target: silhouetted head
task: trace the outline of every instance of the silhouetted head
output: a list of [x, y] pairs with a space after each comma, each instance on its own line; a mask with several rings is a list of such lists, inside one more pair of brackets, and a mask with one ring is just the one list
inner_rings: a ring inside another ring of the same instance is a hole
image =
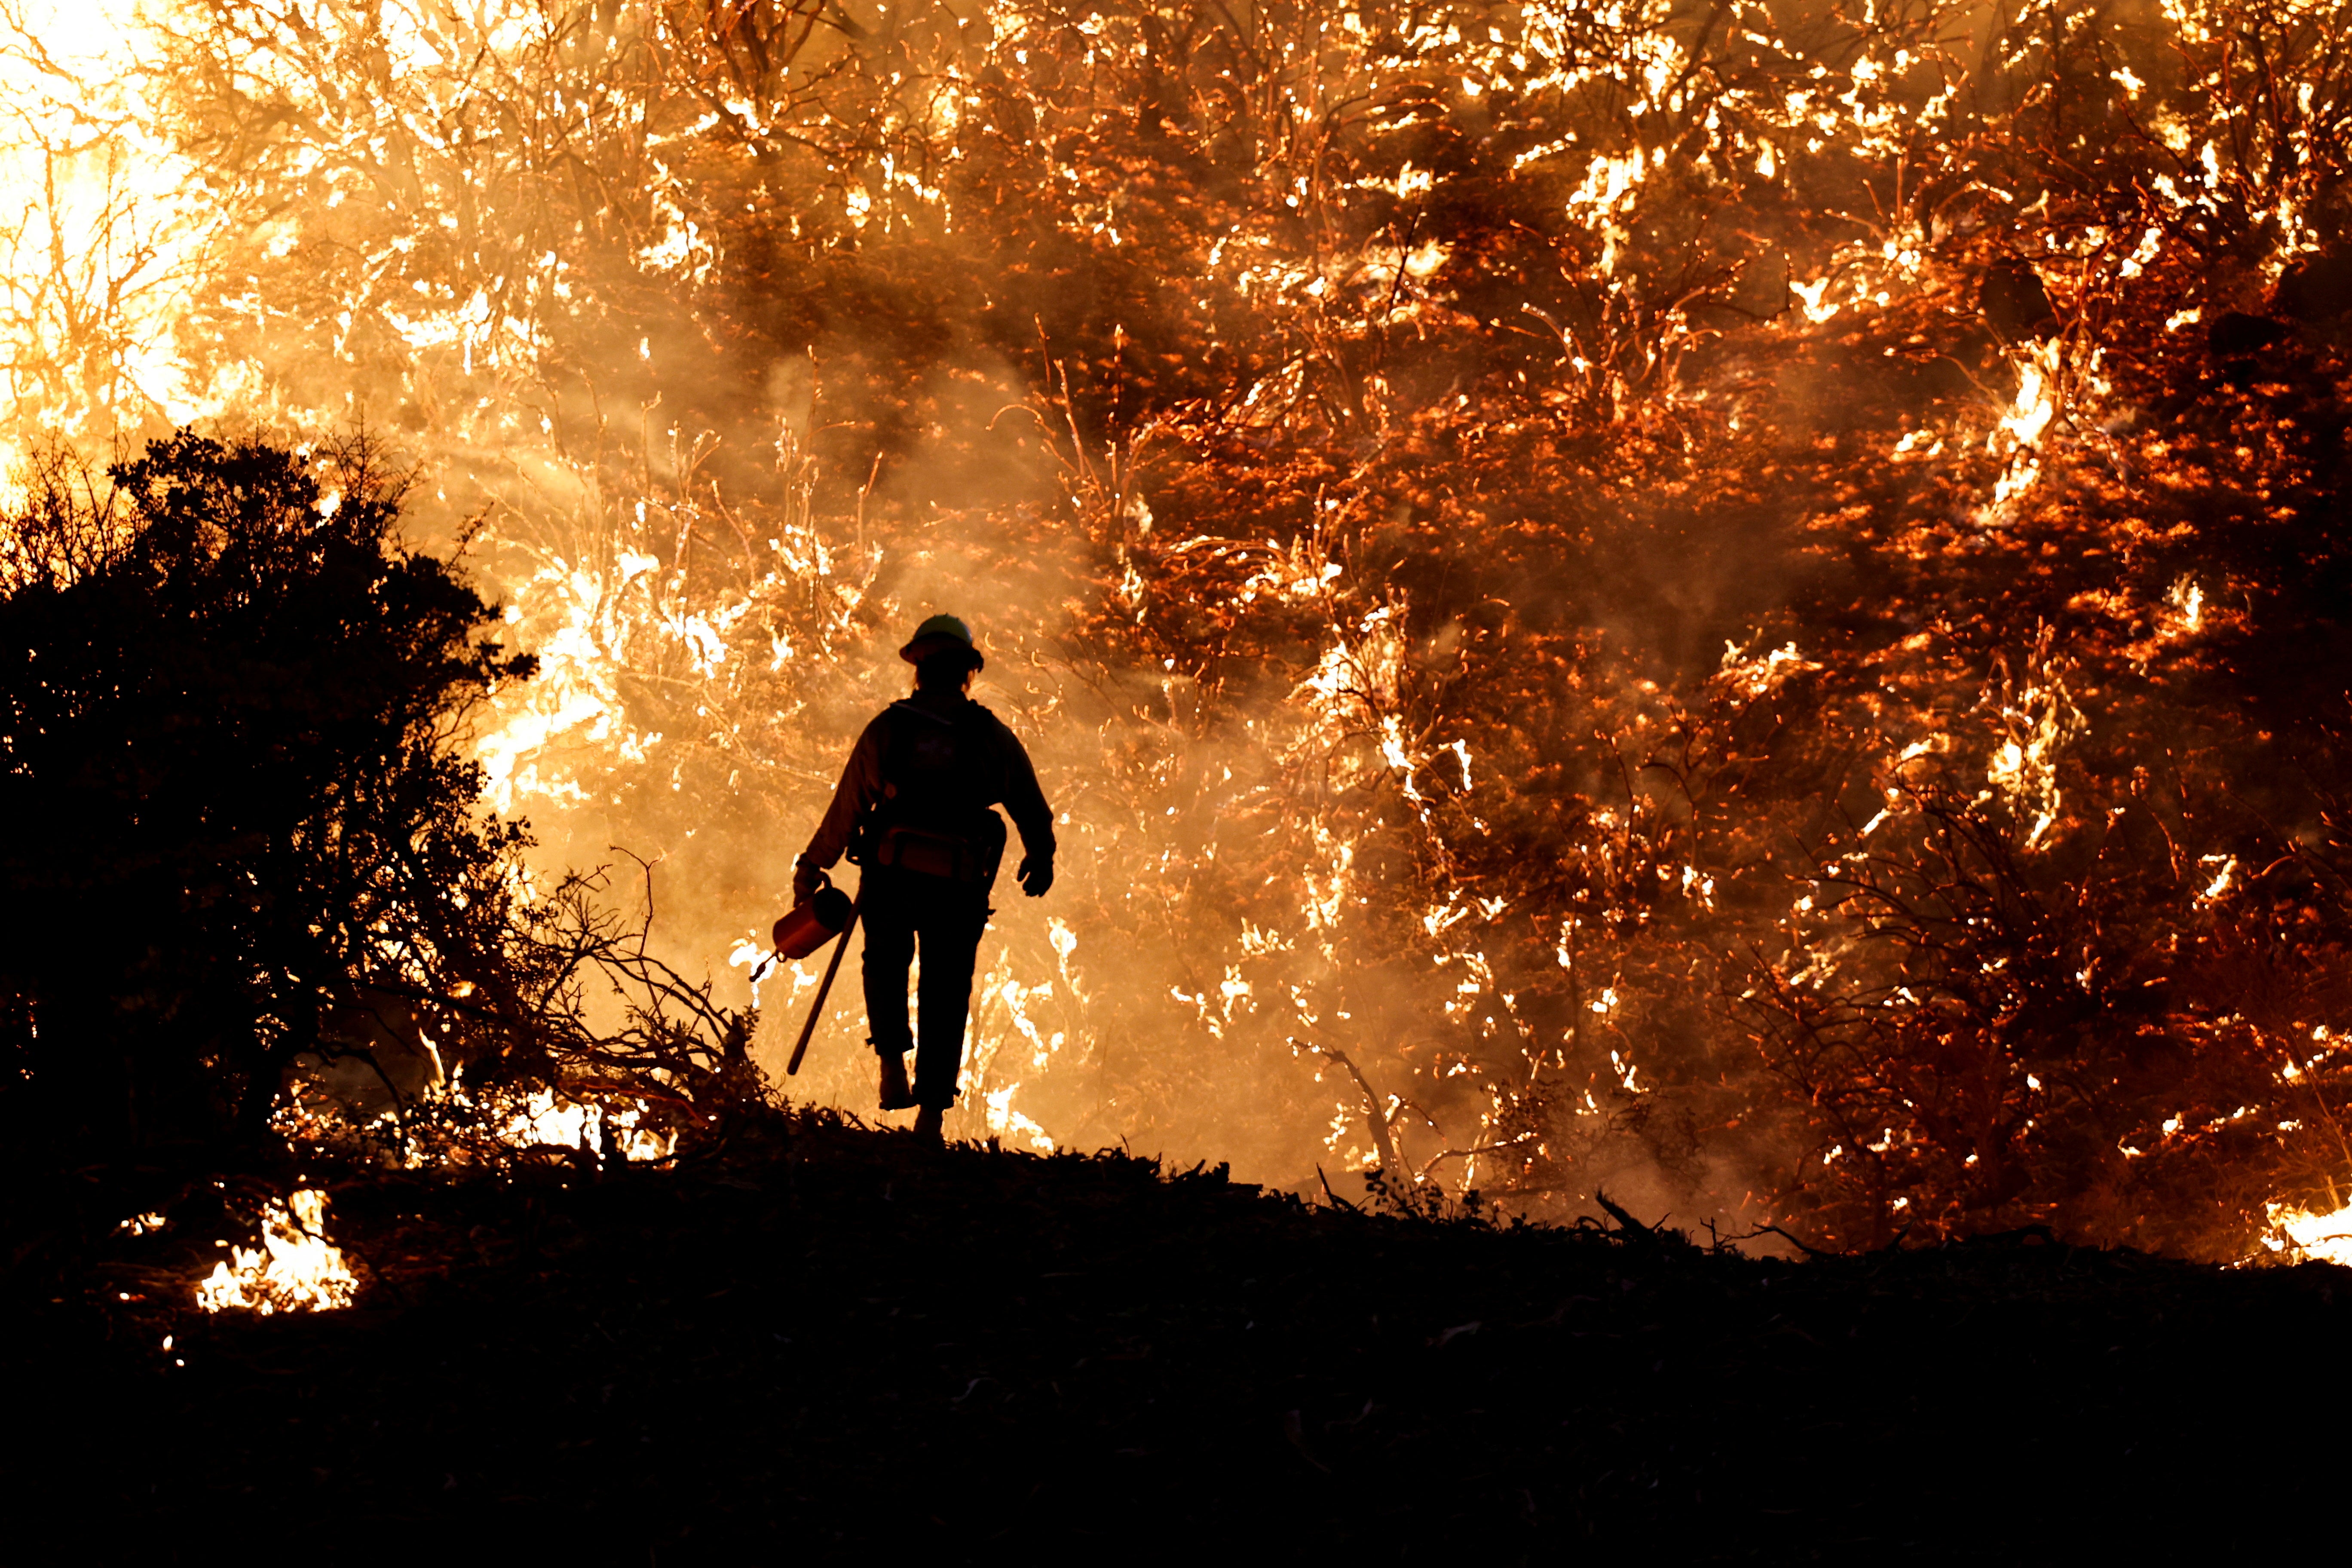
[[968, 689], [971, 677], [984, 667], [984, 658], [978, 652], [969, 627], [959, 617], [938, 614], [925, 620], [900, 652], [900, 657], [916, 667], [917, 689], [949, 690]]
[[980, 666], [976, 655], [942, 650], [927, 656], [916, 662], [916, 686], [919, 690], [967, 690]]

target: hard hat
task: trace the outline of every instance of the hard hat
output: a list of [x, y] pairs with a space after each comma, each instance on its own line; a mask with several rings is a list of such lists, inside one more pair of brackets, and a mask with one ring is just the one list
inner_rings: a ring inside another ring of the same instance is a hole
[[900, 650], [900, 658], [910, 664], [920, 662], [926, 656], [959, 646], [968, 653], [974, 669], [984, 668], [984, 659], [975, 647], [971, 631], [962, 620], [951, 615], [940, 614], [932, 616], [921, 623], [911, 638]]

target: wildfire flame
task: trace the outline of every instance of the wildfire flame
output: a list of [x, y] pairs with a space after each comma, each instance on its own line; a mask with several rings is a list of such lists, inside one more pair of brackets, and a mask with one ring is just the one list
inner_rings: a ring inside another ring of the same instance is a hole
[[2293, 1259], [2322, 1261], [2352, 1268], [2352, 1205], [2326, 1214], [2273, 1205], [2269, 1213], [2274, 1234], [2264, 1239], [2267, 1250]]
[[539, 1144], [561, 1147], [614, 1150], [631, 1161], [666, 1160], [675, 1151], [676, 1134], [641, 1128], [644, 1107], [634, 1103], [609, 1110], [604, 1105], [562, 1100], [553, 1089], [541, 1088], [506, 1110], [501, 1139], [517, 1147]]

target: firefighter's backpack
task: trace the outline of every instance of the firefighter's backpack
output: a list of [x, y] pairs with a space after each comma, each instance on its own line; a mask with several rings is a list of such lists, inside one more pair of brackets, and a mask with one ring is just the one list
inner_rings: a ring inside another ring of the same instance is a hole
[[883, 762], [885, 796], [872, 826], [868, 863], [961, 883], [993, 884], [1007, 842], [1003, 819], [990, 806], [1002, 784], [992, 776], [1001, 768], [985, 729], [987, 711], [975, 704], [952, 721], [902, 701], [889, 709], [890, 736]]

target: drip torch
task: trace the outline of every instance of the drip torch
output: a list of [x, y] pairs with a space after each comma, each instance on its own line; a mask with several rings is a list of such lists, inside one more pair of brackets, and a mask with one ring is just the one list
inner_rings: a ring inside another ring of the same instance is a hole
[[778, 957], [793, 961], [814, 953], [827, 942], [839, 938], [808, 1016], [787, 1066], [787, 1075], [797, 1075], [845, 952], [858, 912], [856, 901], [820, 875], [818, 889], [806, 900], [798, 904], [774, 923], [771, 936]]

